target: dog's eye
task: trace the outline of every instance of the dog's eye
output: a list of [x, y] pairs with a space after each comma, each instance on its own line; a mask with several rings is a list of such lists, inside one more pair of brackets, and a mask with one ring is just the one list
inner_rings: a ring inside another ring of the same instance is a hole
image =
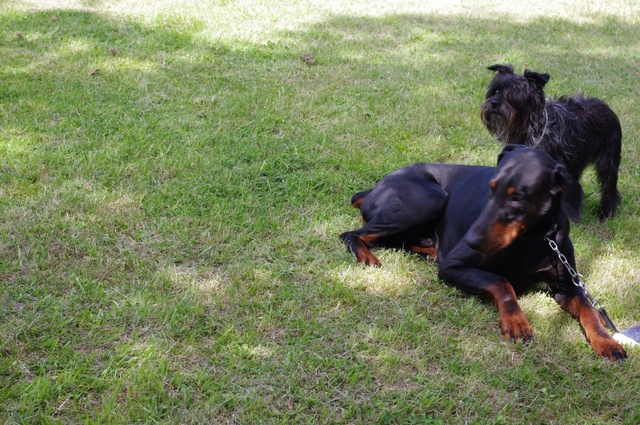
[[517, 199], [513, 199], [508, 202], [509, 209], [512, 213], [514, 215], [518, 216], [522, 215], [526, 213], [528, 207], [526, 203]]

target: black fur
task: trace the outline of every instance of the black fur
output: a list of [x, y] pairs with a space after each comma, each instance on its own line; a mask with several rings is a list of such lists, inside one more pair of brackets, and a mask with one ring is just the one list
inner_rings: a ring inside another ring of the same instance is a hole
[[503, 144], [521, 144], [542, 149], [558, 161], [564, 164], [575, 179], [579, 180], [585, 168], [590, 164], [594, 164], [601, 188], [600, 219], [614, 216], [622, 198], [617, 188], [618, 173], [621, 156], [621, 140], [622, 134], [619, 119], [604, 101], [596, 98], [586, 98], [580, 95], [546, 100], [543, 88], [549, 80], [550, 75], [525, 70], [523, 75], [515, 74], [512, 66], [497, 64], [487, 68], [497, 73], [489, 85], [486, 95], [486, 99], [481, 108], [481, 118], [486, 127]]
[[544, 151], [519, 145], [507, 145], [499, 157], [497, 167], [491, 167], [434, 163], [416, 163], [397, 170], [385, 176], [370, 190], [359, 192], [352, 197], [351, 204], [360, 210], [365, 224], [358, 229], [341, 234], [340, 238], [354, 255], [358, 263], [376, 267], [382, 264], [370, 250], [371, 246], [400, 247], [428, 257], [437, 263], [442, 280], [466, 292], [490, 297], [498, 307], [500, 330], [507, 339], [527, 341], [532, 340], [532, 328], [517, 301], [517, 294], [527, 291], [537, 282], [546, 282], [559, 305], [579, 321], [591, 346], [598, 355], [613, 360], [621, 360], [627, 357], [625, 350], [608, 333], [597, 311], [587, 299], [584, 288], [574, 285], [570, 273], [554, 257], [546, 238], [552, 238], [571, 266], [575, 268], [574, 250], [569, 235], [569, 220], [579, 220], [584, 195], [581, 187], [564, 166], [553, 159]]

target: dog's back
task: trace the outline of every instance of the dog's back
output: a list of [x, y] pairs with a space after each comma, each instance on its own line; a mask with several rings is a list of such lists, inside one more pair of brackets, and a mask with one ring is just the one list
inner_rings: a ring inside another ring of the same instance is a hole
[[618, 117], [606, 103], [600, 99], [591, 97], [587, 98], [579, 96], [563, 96], [556, 99], [549, 100], [546, 105], [548, 121], [548, 136], [540, 139], [537, 147], [543, 149], [559, 162], [565, 164], [574, 178], [579, 179], [587, 166], [594, 163], [598, 169], [598, 161], [610, 161], [603, 169], [617, 169], [620, 159], [622, 131]]

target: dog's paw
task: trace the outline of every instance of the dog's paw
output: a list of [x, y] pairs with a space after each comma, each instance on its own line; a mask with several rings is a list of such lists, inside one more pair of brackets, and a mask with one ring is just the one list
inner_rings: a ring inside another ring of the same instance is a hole
[[601, 357], [609, 359], [609, 360], [619, 362], [625, 360], [628, 356], [624, 348], [615, 340], [611, 337], [607, 335], [606, 337], [602, 337], [594, 338], [590, 341], [590, 344], [597, 355]]
[[502, 333], [505, 338], [514, 342], [522, 342], [526, 344], [532, 341], [533, 337], [532, 329], [524, 313], [520, 312], [519, 313], [513, 314], [500, 318], [500, 326]]
[[357, 256], [357, 263], [359, 264], [363, 264], [370, 267], [381, 267], [381, 263], [379, 259], [376, 257], [370, 252], [360, 252]]

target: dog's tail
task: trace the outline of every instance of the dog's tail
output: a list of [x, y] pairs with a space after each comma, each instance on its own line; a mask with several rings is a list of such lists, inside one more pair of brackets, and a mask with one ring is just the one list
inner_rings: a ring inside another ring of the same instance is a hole
[[359, 192], [352, 196], [351, 201], [351, 206], [355, 208], [359, 208], [361, 204], [364, 199], [373, 189], [368, 190]]

